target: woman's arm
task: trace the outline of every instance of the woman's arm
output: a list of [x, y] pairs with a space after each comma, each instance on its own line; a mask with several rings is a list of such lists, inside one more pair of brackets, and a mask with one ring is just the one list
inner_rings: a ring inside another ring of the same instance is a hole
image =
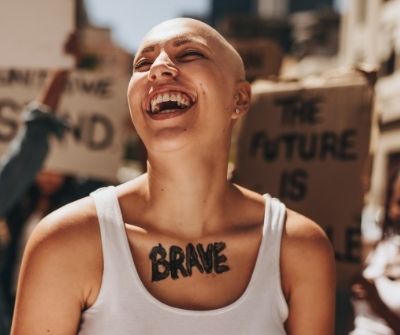
[[[47, 156], [49, 148], [48, 138], [53, 134], [60, 139], [64, 136], [66, 125], [64, 121], [56, 116], [56, 111], [60, 102], [69, 74], [67, 70], [58, 69], [50, 72], [47, 77], [41, 91], [33, 103], [27, 106], [23, 118], [24, 123], [20, 128], [16, 136], [10, 144], [8, 150], [0, 159], [0, 218], [5, 216], [9, 210], [13, 207], [20, 197], [32, 183], [37, 173], [42, 167], [43, 163]], [[64, 46], [65, 53], [73, 55], [77, 61], [79, 53], [76, 33], [72, 33], [68, 38]], [[29, 169], [25, 168], [29, 165]]]
[[335, 294], [335, 275], [334, 254], [330, 243], [321, 228], [308, 219], [289, 210], [283, 240], [281, 258], [281, 264], [283, 289], [287, 298], [289, 307], [289, 315], [285, 326], [289, 335], [328, 335], [333, 334], [334, 328]]
[[16, 335], [30, 335], [49, 334], [72, 335], [77, 333], [82, 310], [87, 306], [93, 287], [93, 264], [98, 264], [98, 247], [94, 246], [92, 241], [99, 237], [98, 229], [92, 224], [82, 224], [85, 214], [75, 214], [76, 210], [82, 207], [74, 203], [51, 214], [39, 223], [32, 235], [26, 247], [20, 273], [11, 334]]

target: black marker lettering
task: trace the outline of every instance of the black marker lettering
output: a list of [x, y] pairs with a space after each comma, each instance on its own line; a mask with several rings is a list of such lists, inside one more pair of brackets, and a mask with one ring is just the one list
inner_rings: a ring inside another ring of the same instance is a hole
[[213, 246], [212, 244], [208, 244], [206, 252], [204, 249], [203, 245], [198, 243], [196, 247], [202, 263], [203, 267], [206, 272], [207, 273], [211, 273], [213, 268], [212, 259], [213, 261], [212, 255], [213, 257]]
[[[158, 281], [167, 278], [170, 272], [170, 266], [166, 259], [167, 254], [165, 250], [160, 243], [158, 246], [153, 247], [149, 255], [150, 260], [151, 258], [152, 264], [152, 281]], [[160, 267], [164, 268], [164, 270], [160, 272]]]
[[196, 266], [200, 273], [204, 273], [204, 270], [200, 262], [199, 263], [199, 258], [195, 248], [192, 243], [189, 243], [186, 248], [186, 265], [187, 271], [190, 276], [192, 275], [192, 268]]
[[209, 274], [213, 272], [217, 274], [220, 274], [230, 270], [230, 268], [227, 263], [227, 257], [221, 252], [226, 248], [226, 244], [223, 242], [217, 242], [213, 243], [209, 243], [206, 249], [200, 243], [195, 246], [191, 243], [187, 244], [185, 252], [181, 247], [172, 245], [169, 249], [169, 256], [165, 249], [160, 243], [151, 250], [149, 257], [152, 262], [152, 281], [159, 281], [165, 279], [170, 275], [173, 280], [183, 277], [192, 276], [193, 268], [197, 268], [200, 273], [205, 273]]
[[227, 258], [224, 254], [220, 255], [220, 252], [224, 250], [226, 248], [226, 244], [223, 242], [215, 242], [214, 245], [213, 251], [214, 267], [214, 271], [219, 274], [227, 271], [230, 269], [228, 265], [224, 264], [221, 264], [227, 261]]
[[187, 277], [188, 275], [187, 271], [186, 270], [183, 265], [184, 259], [185, 261], [185, 256], [182, 249], [180, 247], [176, 246], [171, 246], [170, 249], [170, 267], [171, 275], [172, 279], [177, 279], [178, 277], [178, 270], [180, 271], [183, 277]]

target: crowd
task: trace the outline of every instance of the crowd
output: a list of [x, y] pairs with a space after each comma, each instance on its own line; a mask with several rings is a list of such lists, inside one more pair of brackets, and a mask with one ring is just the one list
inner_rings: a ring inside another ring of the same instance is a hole
[[[28, 328], [35, 334], [61, 327], [66, 333], [97, 334], [136, 332], [169, 333], [171, 329], [196, 334], [256, 334], [270, 330], [274, 334], [333, 334], [334, 278], [332, 251], [322, 230], [310, 220], [288, 209], [278, 200], [249, 191], [226, 180], [227, 159], [232, 127], [239, 118], [249, 110], [251, 86], [245, 81], [243, 64], [239, 55], [225, 39], [209, 26], [194, 20], [177, 19], [162, 23], [147, 34], [134, 60], [134, 70], [128, 90], [128, 98], [133, 122], [148, 151], [148, 173], [117, 187], [108, 187], [92, 195], [94, 205], [85, 199], [63, 207], [105, 185], [102, 181], [78, 178], [42, 168], [49, 150], [49, 136], [57, 136], [61, 141], [69, 126], [56, 115], [68, 72], [59, 70], [50, 73], [38, 98], [27, 105], [19, 132], [0, 161], [0, 218], [1, 222], [0, 283], [0, 334], [9, 332], [14, 309], [13, 334], [25, 334]], [[382, 237], [368, 256], [364, 270], [351, 286], [354, 313], [351, 335], [381, 335], [400, 334], [400, 281], [400, 174], [398, 169], [390, 178]], [[48, 298], [55, 291], [68, 307], [59, 306]], [[50, 253], [54, 253], [65, 267], [61, 269], [52, 263]], [[28, 239], [29, 243], [20, 275], [21, 256]], [[60, 244], [74, 246], [75, 250], [64, 250]], [[83, 252], [79, 260], [75, 258], [77, 250]], [[128, 294], [134, 294], [138, 301], [131, 301]], [[48, 248], [49, 254], [42, 255], [42, 248]], [[136, 291], [128, 285], [135, 281]], [[18, 276], [21, 282], [16, 293]], [[57, 277], [56, 284], [50, 277]]]

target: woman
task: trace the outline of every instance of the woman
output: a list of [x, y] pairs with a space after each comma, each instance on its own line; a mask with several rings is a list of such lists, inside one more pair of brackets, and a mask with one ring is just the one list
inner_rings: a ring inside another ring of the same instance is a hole
[[389, 335], [400, 334], [400, 218], [400, 171], [397, 167], [389, 175], [389, 179], [386, 198], [385, 215], [385, 219], [383, 227], [383, 236], [367, 259], [367, 265], [362, 274], [355, 282], [352, 287], [353, 302], [355, 318], [354, 319], [354, 329], [350, 334], [355, 335]]
[[128, 90], [128, 99], [133, 122], [148, 151], [148, 173], [117, 187], [104, 189], [51, 214], [40, 223], [29, 243], [22, 266], [12, 330], [13, 334], [253, 334], [331, 334], [333, 321], [334, 267], [331, 247], [321, 229], [307, 218], [285, 208], [280, 202], [230, 183], [226, 180], [228, 151], [232, 128], [236, 120], [249, 110], [250, 86], [244, 79], [243, 63], [235, 50], [214, 29], [196, 20], [180, 18], [164, 22], [154, 28], [146, 35], [134, 60], [134, 69]]

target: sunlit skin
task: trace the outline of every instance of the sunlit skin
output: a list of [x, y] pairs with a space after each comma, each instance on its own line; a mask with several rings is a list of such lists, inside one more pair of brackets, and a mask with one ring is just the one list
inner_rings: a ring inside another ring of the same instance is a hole
[[[265, 200], [261, 195], [227, 181], [227, 159], [231, 133], [236, 120], [248, 112], [251, 94], [250, 86], [244, 79], [243, 63], [237, 53], [215, 30], [201, 22], [189, 19], [174, 19], [157, 25], [144, 38], [133, 63], [133, 71], [127, 94], [132, 120], [148, 151], [148, 172], [142, 176], [117, 187], [118, 197], [133, 258], [141, 280], [148, 291], [157, 299], [171, 306], [187, 309], [206, 310], [223, 307], [237, 300], [245, 291], [253, 270], [261, 238], [265, 205]], [[85, 198], [52, 213], [39, 224], [30, 241], [23, 262], [13, 325], [13, 334], [76, 334], [82, 312], [95, 302], [101, 286], [102, 258], [98, 221], [92, 199]], [[288, 209], [281, 251], [282, 288], [290, 310], [285, 326], [289, 334], [302, 335], [332, 334], [335, 278], [332, 251], [326, 236], [314, 222]], [[183, 280], [164, 279], [155, 284], [151, 280], [151, 264], [148, 257], [154, 245], [185, 247], [189, 243], [206, 245], [221, 240], [227, 247], [222, 251], [229, 261], [229, 270], [215, 276], [206, 275], [196, 272]], [[171, 113], [149, 113], [149, 104], [153, 96], [160, 93], [177, 92], [190, 101], [189, 107], [172, 109]]]

